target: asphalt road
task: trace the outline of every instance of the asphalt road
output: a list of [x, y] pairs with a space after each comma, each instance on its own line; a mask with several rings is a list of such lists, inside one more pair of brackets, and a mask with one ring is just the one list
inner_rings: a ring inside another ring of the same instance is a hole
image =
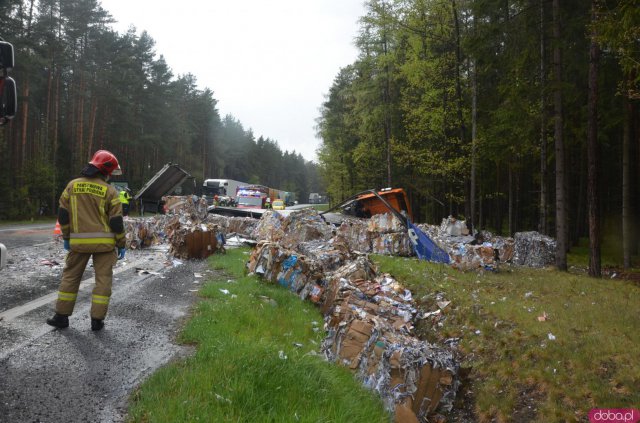
[[27, 224], [0, 226], [0, 243], [3, 243], [9, 249], [36, 245], [36, 244], [52, 242], [53, 240], [53, 232], [55, 227], [55, 223], [36, 223], [34, 224]]
[[[197, 291], [206, 278], [213, 274], [204, 261], [175, 262], [167, 259], [166, 250], [150, 249], [139, 252], [128, 252], [126, 262], [120, 262], [116, 268], [109, 312], [102, 332], [90, 331], [89, 307], [93, 279], [90, 272], [86, 272], [74, 313], [70, 318], [70, 327], [64, 330], [54, 329], [45, 323], [46, 318], [51, 317], [56, 296], [57, 284], [53, 283], [43, 287], [37, 296], [21, 297], [0, 309], [0, 422], [125, 422], [127, 402], [133, 389], [158, 368], [174, 358], [190, 353], [190, 348], [176, 345], [174, 337], [197, 297]], [[13, 270], [4, 268], [0, 273], [0, 295], [4, 295], [3, 289], [13, 289], [2, 281], [1, 275]], [[31, 283], [27, 275], [24, 283]]]

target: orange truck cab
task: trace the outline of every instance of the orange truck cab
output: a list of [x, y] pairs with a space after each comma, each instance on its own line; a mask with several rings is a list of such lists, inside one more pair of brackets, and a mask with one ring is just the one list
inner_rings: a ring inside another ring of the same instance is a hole
[[[408, 216], [411, 221], [413, 221], [413, 217], [411, 207], [406, 193], [402, 188], [391, 189], [387, 188], [376, 192], [393, 207], [397, 211]], [[388, 213], [389, 211], [385, 204], [377, 197], [372, 193], [366, 193], [357, 197], [356, 202], [358, 202], [358, 208], [362, 214], [362, 217], [369, 217], [376, 214], [381, 214]]]

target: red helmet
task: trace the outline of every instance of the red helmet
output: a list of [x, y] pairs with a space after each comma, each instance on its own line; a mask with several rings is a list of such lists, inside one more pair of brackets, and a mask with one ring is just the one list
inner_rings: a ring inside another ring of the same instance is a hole
[[93, 156], [89, 163], [93, 165], [98, 168], [100, 172], [106, 176], [115, 175], [121, 175], [122, 173], [117, 158], [110, 152], [106, 150], [98, 150]]

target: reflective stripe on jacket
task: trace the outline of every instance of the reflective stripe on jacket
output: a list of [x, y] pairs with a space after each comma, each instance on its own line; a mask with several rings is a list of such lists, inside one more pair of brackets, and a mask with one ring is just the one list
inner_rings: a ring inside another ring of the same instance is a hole
[[70, 241], [71, 250], [75, 252], [104, 252], [113, 251], [115, 247], [125, 247], [124, 231], [114, 234], [109, 223], [115, 218], [122, 218], [122, 206], [117, 192], [115, 188], [99, 177], [82, 177], [73, 180], [67, 185], [60, 198], [60, 208], [68, 210], [69, 218], [69, 224], [61, 224], [63, 238]]

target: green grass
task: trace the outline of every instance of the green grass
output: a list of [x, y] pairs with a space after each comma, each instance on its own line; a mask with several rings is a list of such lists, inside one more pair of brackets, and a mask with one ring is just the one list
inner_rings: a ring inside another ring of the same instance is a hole
[[226, 272], [205, 286], [200, 292], [203, 298], [180, 336], [181, 342], [197, 345], [197, 350], [194, 356], [161, 369], [142, 385], [133, 398], [129, 413], [131, 421], [148, 422], [389, 422], [389, 416], [383, 409], [380, 399], [362, 386], [347, 369], [327, 362], [317, 355], [324, 335], [322, 317], [317, 308], [280, 287], [262, 283], [252, 276], [244, 276], [244, 264], [248, 257], [245, 249], [234, 249], [210, 259], [211, 267]]
[[[410, 289], [421, 306], [428, 311], [438, 310], [436, 293], [452, 303], [445, 310], [441, 328], [436, 322], [424, 320], [416, 327], [420, 336], [432, 341], [461, 336], [460, 350], [463, 356], [463, 366], [471, 368], [469, 389], [475, 401], [473, 408], [478, 421], [527, 421], [548, 422], [585, 420], [591, 408], [637, 408], [640, 401], [640, 285], [619, 280], [599, 279], [552, 270], [510, 269], [495, 273], [458, 272], [448, 267], [414, 260], [379, 256], [374, 258], [382, 271], [390, 273]], [[543, 322], [537, 320], [544, 312], [549, 318]], [[549, 334], [556, 336], [555, 340], [549, 340]]]

